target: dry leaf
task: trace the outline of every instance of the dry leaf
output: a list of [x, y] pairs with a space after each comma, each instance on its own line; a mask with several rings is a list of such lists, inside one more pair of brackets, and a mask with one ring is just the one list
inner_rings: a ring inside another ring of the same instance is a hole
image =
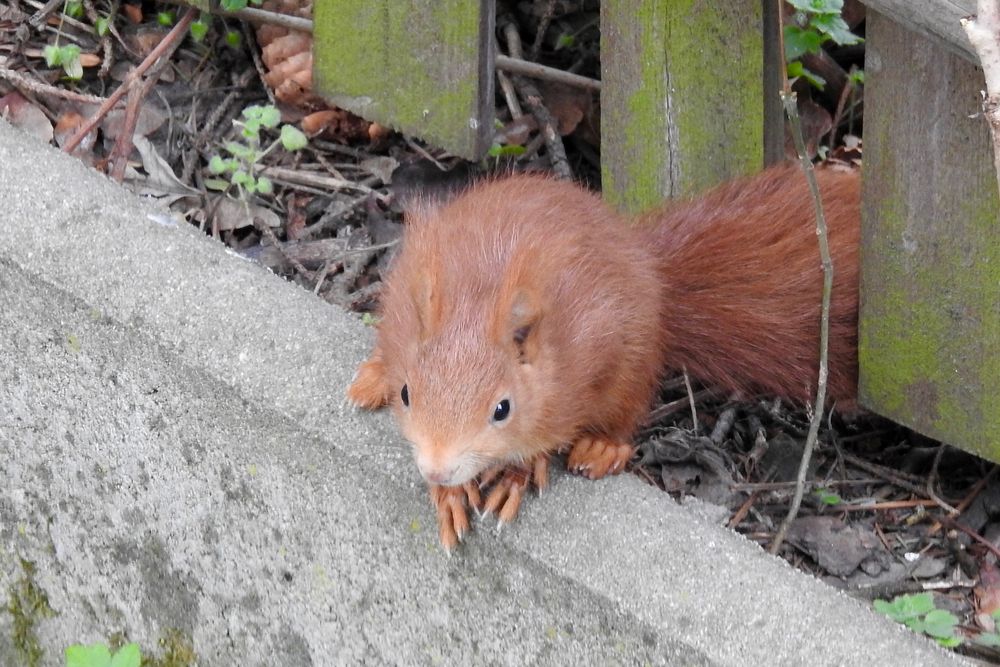
[[53, 125], [43, 111], [33, 104], [29, 102], [18, 92], [12, 92], [0, 98], [0, 115], [14, 126], [34, 136], [47, 143], [53, 139]]
[[279, 227], [281, 223], [277, 214], [265, 207], [250, 203], [246, 209], [243, 202], [223, 195], [215, 195], [209, 197], [206, 208], [213, 216], [214, 223], [220, 231], [227, 231], [252, 226], [255, 218], [269, 227], [274, 228]]

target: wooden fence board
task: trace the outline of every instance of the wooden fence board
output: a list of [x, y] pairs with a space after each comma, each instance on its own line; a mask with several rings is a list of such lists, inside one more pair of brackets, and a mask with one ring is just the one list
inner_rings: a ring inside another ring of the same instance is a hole
[[604, 0], [601, 4], [602, 99], [602, 176], [605, 198], [625, 210], [643, 209], [667, 198], [695, 192], [738, 174], [756, 171], [763, 165], [763, 56], [760, 0], [733, 0], [729, 2], [706, 2], [699, 0]]
[[933, 42], [921, 39], [884, 16], [869, 11], [867, 31], [860, 349], [862, 404], [919, 431], [1000, 462], [1000, 206], [986, 120], [979, 114], [982, 71]]
[[418, 136], [469, 159], [480, 159], [489, 147], [493, 133], [494, 100], [493, 89], [493, 29], [495, 22], [495, 0], [317, 0], [314, 10], [314, 88], [328, 100], [363, 117]]
[[862, 3], [919, 35], [937, 40], [939, 45], [977, 65], [980, 61], [968, 41], [959, 19], [976, 14], [976, 0], [862, 0]]

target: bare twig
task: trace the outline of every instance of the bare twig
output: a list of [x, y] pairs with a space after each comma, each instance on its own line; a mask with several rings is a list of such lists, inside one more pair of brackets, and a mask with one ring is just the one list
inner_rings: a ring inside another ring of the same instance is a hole
[[139, 66], [130, 72], [122, 83], [101, 105], [96, 113], [88, 119], [68, 141], [63, 147], [64, 152], [71, 153], [78, 147], [81, 142], [97, 125], [143, 75], [146, 71], [162, 57], [169, 58], [180, 44], [189, 27], [199, 12], [190, 8], [171, 30], [149, 54]]
[[684, 382], [690, 404], [692, 419], [692, 430], [696, 432], [698, 431], [698, 422], [696, 405], [691, 383], [685, 366], [683, 369], [683, 374]]
[[986, 90], [984, 95], [983, 108], [990, 128], [993, 141], [994, 163], [997, 174], [998, 187], [1000, 187], [1000, 0], [977, 0], [977, 15], [973, 18], [964, 18], [961, 22], [968, 38], [979, 56], [985, 79]]
[[796, 95], [787, 88], [781, 92], [781, 98], [791, 127], [791, 131], [802, 168], [809, 185], [815, 209], [817, 234], [823, 272], [823, 285], [821, 315], [818, 384], [814, 409], [797, 477], [797, 486], [787, 515], [780, 526], [769, 548], [769, 553], [776, 554], [780, 548], [791, 524], [797, 516], [804, 492], [806, 474], [818, 436], [818, 432], [823, 416], [826, 397], [828, 370], [828, 350], [830, 307], [834, 269], [828, 241], [826, 223], [820, 195], [813, 168], [806, 149], [797, 108]]
[[600, 92], [602, 85], [601, 81], [517, 58], [498, 54], [495, 59], [496, 68], [515, 74], [521, 74], [536, 79], [547, 80], [593, 91]]
[[84, 94], [43, 83], [28, 77], [16, 71], [5, 68], [0, 68], [0, 78], [10, 81], [17, 87], [40, 95], [57, 97], [87, 104], [101, 104], [105, 102], [106, 98]]
[[[515, 76], [515, 83], [520, 90], [522, 99], [532, 111], [539, 123], [540, 134], [544, 137], [549, 159], [551, 161], [553, 170], [558, 177], [565, 180], [572, 180], [572, 174], [561, 137], [558, 131], [557, 124], [548, 110], [543, 103], [542, 96], [532, 82], [521, 76]], [[504, 26], [504, 34], [507, 41], [508, 49], [513, 57], [518, 58], [521, 53], [520, 37], [515, 26], [511, 21]]]

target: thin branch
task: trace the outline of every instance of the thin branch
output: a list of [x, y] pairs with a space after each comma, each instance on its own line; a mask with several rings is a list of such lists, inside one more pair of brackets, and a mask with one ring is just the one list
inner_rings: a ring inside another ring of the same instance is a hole
[[162, 39], [137, 68], [131, 70], [122, 83], [104, 102], [95, 114], [90, 117], [66, 143], [63, 147], [63, 152], [72, 153], [82, 141], [120, 100], [141, 78], [146, 71], [162, 57], [169, 58], [180, 44], [189, 27], [199, 12], [194, 9], [189, 9], [167, 35]]
[[970, 18], [963, 18], [961, 22], [969, 41], [975, 49], [983, 69], [986, 89], [983, 101], [983, 109], [989, 125], [993, 141], [994, 163], [997, 176], [998, 187], [1000, 187], [1000, 0], [978, 0], [976, 17]]
[[834, 269], [828, 241], [826, 223], [821, 199], [812, 164], [807, 154], [798, 113], [795, 93], [787, 89], [781, 92], [781, 99], [790, 124], [801, 166], [808, 183], [814, 205], [816, 218], [816, 228], [823, 271], [823, 285], [820, 330], [820, 358], [816, 399], [812, 417], [798, 472], [796, 489], [789, 510], [769, 548], [769, 553], [776, 554], [780, 548], [791, 524], [798, 514], [805, 488], [805, 479], [818, 436], [818, 431], [823, 418], [827, 387], [830, 308]]

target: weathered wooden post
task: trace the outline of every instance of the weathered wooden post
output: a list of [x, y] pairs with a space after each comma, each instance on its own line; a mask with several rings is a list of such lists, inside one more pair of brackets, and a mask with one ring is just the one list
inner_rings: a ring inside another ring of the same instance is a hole
[[[962, 11], [953, 1], [924, 3], [866, 2], [894, 13], [892, 18], [869, 10], [867, 25], [861, 310], [860, 334], [861, 400], [865, 406], [928, 435], [1000, 462], [1000, 208], [988, 129], [979, 109], [983, 79], [956, 20]], [[904, 19], [919, 35], [900, 24]]]

